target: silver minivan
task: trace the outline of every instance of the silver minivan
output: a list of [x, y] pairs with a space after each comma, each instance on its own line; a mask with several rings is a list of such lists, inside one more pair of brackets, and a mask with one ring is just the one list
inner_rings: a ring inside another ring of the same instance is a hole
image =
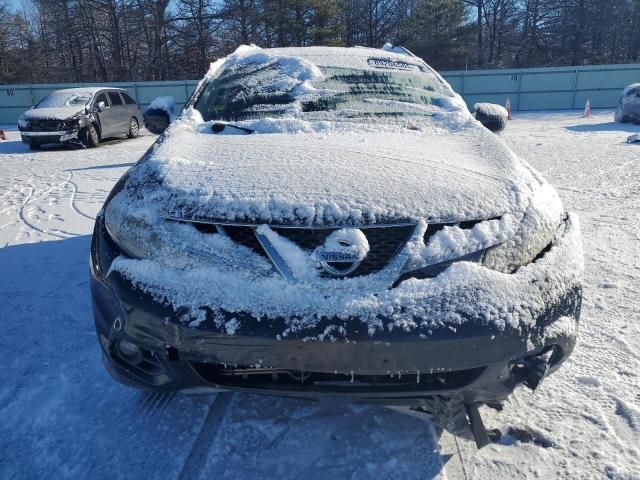
[[22, 114], [17, 124], [24, 142], [32, 149], [37, 149], [46, 144], [70, 144], [95, 148], [103, 139], [127, 135], [130, 139], [138, 136], [142, 118], [142, 114], [135, 100], [123, 89], [100, 87], [81, 87], [54, 91], [41, 100], [36, 106]]

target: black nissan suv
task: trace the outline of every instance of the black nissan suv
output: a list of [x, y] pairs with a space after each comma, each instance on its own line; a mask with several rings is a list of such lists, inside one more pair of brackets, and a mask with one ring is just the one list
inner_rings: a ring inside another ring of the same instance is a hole
[[556, 370], [574, 349], [581, 302], [582, 251], [577, 217], [565, 211], [555, 190], [530, 166], [471, 116], [462, 100], [436, 72], [414, 55], [374, 49], [316, 47], [266, 50], [246, 46], [214, 64], [178, 118], [115, 186], [96, 221], [91, 250], [91, 289], [97, 333], [107, 369], [120, 382], [142, 389], [168, 391], [204, 386], [290, 396], [341, 395], [360, 401], [421, 407], [432, 413], [445, 427], [457, 432], [474, 419], [478, 404], [498, 407], [519, 384], [536, 388], [545, 375]]

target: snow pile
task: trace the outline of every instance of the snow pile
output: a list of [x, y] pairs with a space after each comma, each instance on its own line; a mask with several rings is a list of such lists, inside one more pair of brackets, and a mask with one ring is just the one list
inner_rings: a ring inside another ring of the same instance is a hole
[[422, 238], [425, 232], [429, 233], [430, 226], [425, 224], [420, 230], [420, 234], [415, 241], [409, 243], [410, 259], [408, 270], [416, 269], [468, 255], [500, 244], [514, 237], [519, 227], [518, 219], [514, 215], [506, 214], [500, 219], [488, 220], [480, 223], [469, 229], [464, 229], [457, 226], [447, 226], [430, 237], [427, 244], [423, 243]]
[[225, 68], [232, 72], [239, 66], [243, 66], [252, 64], [257, 65], [267, 65], [276, 62], [280, 77], [271, 84], [260, 86], [269, 90], [291, 92], [296, 96], [317, 92], [311, 84], [312, 81], [322, 80], [323, 75], [320, 69], [312, 63], [299, 57], [294, 57], [265, 51], [255, 46], [254, 47], [237, 51], [226, 59]]
[[[286, 107], [287, 113], [295, 113], [300, 111], [300, 101], [313, 96], [324, 96], [332, 94], [336, 91], [325, 89], [319, 89], [313, 86], [313, 82], [321, 81], [324, 77], [321, 70], [313, 63], [301, 57], [287, 55], [271, 50], [267, 51], [253, 45], [239, 47], [234, 53], [225, 58], [223, 65], [225, 72], [232, 74], [235, 72], [242, 73], [247, 66], [258, 66], [265, 69], [271, 66], [275, 66], [275, 72], [270, 72], [271, 80], [265, 83], [261, 77], [256, 75], [244, 77], [243, 91], [237, 93], [238, 97], [230, 101], [238, 101], [245, 97], [254, 97], [253, 89], [261, 94], [280, 93], [287, 93], [292, 101]], [[208, 73], [208, 77], [214, 77], [220, 65], [216, 62]]]

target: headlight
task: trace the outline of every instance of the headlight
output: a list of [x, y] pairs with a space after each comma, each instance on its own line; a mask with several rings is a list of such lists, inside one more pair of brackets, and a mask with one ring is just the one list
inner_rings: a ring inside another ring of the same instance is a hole
[[29, 129], [29, 122], [24, 119], [25, 118], [20, 117], [18, 120], [18, 128], [21, 130], [26, 130], [28, 127]]
[[104, 220], [107, 231], [114, 242], [127, 256], [139, 259], [152, 257], [162, 250], [163, 244], [160, 237], [159, 230], [155, 220], [149, 219], [141, 214], [132, 215], [131, 207], [125, 199], [112, 201], [123, 189], [128, 177], [126, 173], [116, 185], [106, 204], [104, 212]]
[[141, 218], [134, 217], [128, 214], [113, 202], [106, 206], [104, 217], [105, 226], [109, 235], [114, 242], [127, 256], [138, 259], [148, 258], [156, 254], [162, 249], [162, 244], [157, 230], [152, 223], [148, 222]]
[[[124, 191], [133, 170], [138, 168], [138, 164], [125, 173], [117, 182], [107, 198], [104, 209], [104, 218], [105, 226], [109, 235], [119, 248], [128, 256], [139, 259], [150, 257], [162, 247], [158, 230], [155, 224], [157, 220], [155, 215], [149, 215], [147, 219], [143, 212], [138, 212], [134, 215], [135, 206], [131, 204], [136, 196]], [[119, 194], [125, 197], [116, 199]]]
[[252, 252], [249, 248], [237, 244], [225, 235], [201, 233], [192, 224], [165, 220], [145, 209], [136, 209], [133, 205], [140, 199], [127, 197], [127, 192], [121, 192], [122, 198], [116, 193], [111, 201], [105, 206], [104, 217], [105, 226], [109, 236], [121, 252], [133, 259], [152, 259], [172, 268], [181, 269], [192, 267], [199, 267], [205, 264], [214, 265], [223, 265], [227, 268], [248, 270], [261, 275], [274, 273], [274, 269], [270, 261]]
[[60, 126], [62, 130], [70, 130], [78, 128], [80, 123], [79, 118], [72, 118], [74, 119], [66, 120], [60, 123]]
[[556, 191], [550, 185], [545, 184], [533, 194], [529, 206], [525, 212], [520, 228], [514, 237], [503, 243], [487, 250], [483, 259], [484, 266], [505, 273], [511, 273], [534, 260], [542, 251], [552, 243], [557, 234], [558, 229], [562, 224], [564, 213], [561, 201]]

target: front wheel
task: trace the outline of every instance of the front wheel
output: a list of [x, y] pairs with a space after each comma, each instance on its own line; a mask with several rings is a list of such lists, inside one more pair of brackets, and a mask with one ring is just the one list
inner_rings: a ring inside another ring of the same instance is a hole
[[132, 117], [130, 121], [129, 130], [127, 134], [128, 138], [134, 138], [138, 136], [139, 134], [139, 125], [137, 119]]
[[84, 129], [83, 142], [86, 146], [90, 148], [94, 148], [98, 146], [99, 142], [99, 135], [95, 127], [96, 126], [92, 124]]

